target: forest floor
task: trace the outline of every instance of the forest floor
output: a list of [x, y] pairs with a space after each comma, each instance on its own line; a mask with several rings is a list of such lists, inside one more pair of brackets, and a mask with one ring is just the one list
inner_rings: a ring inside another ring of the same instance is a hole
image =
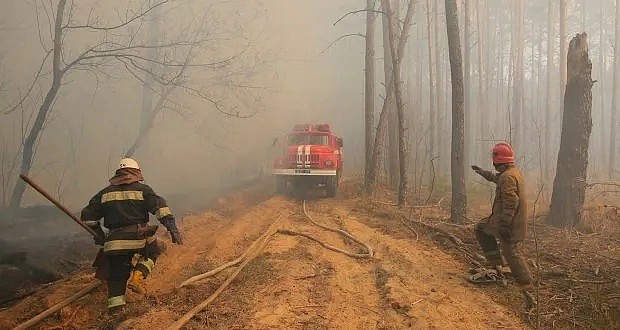
[[[329, 250], [306, 238], [276, 234], [260, 255], [249, 263], [215, 301], [186, 324], [187, 329], [271, 328], [320, 329], [389, 329], [412, 328], [520, 329], [536, 327], [538, 319], [541, 328], [618, 328], [620, 319], [618, 304], [620, 261], [618, 246], [620, 235], [618, 216], [605, 208], [597, 215], [610, 220], [604, 224], [590, 220], [590, 232], [555, 229], [542, 224], [534, 226], [538, 243], [538, 259], [533, 243], [528, 241], [527, 254], [540, 278], [540, 311], [529, 315], [522, 313], [522, 299], [518, 289], [510, 280], [507, 286], [498, 285], [474, 286], [465, 279], [468, 268], [479, 259], [473, 236], [473, 223], [456, 226], [447, 223], [448, 214], [441, 203], [425, 207], [415, 207], [405, 212], [392, 207], [388, 193], [371, 201], [360, 199], [353, 184], [347, 184], [340, 196], [332, 199], [320, 198], [307, 201], [308, 213], [320, 224], [345, 230], [372, 247], [376, 255], [369, 259], [353, 258]], [[278, 228], [291, 229], [309, 234], [328, 244], [353, 252], [364, 252], [352, 241], [312, 225], [304, 215], [301, 201], [272, 194], [264, 185], [257, 185], [220, 198], [210, 212], [185, 216], [179, 222], [185, 237], [183, 246], [168, 244], [148, 282], [150, 292], [145, 296], [129, 295], [130, 306], [123, 314], [112, 317], [106, 314], [104, 285], [38, 324], [41, 329], [126, 329], [165, 328], [213, 293], [234, 272], [234, 267], [190, 287], [177, 288], [184, 280], [237, 258], [275, 222]], [[32, 295], [0, 312], [0, 329], [14, 327], [93, 282], [92, 271], [86, 270], [49, 285], [43, 286]], [[161, 239], [167, 243], [170, 239], [162, 232]]]

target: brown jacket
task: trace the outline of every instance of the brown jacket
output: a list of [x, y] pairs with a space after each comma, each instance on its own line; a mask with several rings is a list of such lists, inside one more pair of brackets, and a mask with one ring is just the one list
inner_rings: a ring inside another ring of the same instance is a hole
[[511, 239], [519, 241], [524, 240], [527, 232], [527, 203], [525, 196], [524, 178], [520, 170], [513, 165], [505, 165], [505, 169], [501, 169], [500, 173], [495, 173], [488, 171], [481, 171], [479, 174], [489, 181], [496, 183], [497, 187], [492, 209], [492, 214], [489, 220], [489, 224], [498, 227], [502, 224], [508, 224], [511, 230]]

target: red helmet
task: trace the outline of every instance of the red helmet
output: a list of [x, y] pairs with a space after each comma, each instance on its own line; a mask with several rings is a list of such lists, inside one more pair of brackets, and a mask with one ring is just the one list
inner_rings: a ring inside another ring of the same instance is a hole
[[492, 156], [493, 164], [500, 165], [502, 164], [515, 163], [514, 152], [509, 143], [502, 142], [495, 145], [492, 152]]

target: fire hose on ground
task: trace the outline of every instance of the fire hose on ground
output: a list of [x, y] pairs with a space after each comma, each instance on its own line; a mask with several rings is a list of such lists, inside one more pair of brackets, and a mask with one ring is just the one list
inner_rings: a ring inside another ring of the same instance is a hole
[[[277, 218], [267, 231], [256, 240], [250, 246], [240, 257], [217, 268], [210, 271], [193, 277], [183, 282], [180, 287], [186, 286], [215, 275], [226, 269], [239, 265], [237, 269], [228, 277], [212, 295], [186, 313], [178, 320], [166, 329], [179, 329], [188, 322], [198, 313], [202, 311], [222, 293], [238, 275], [248, 263], [258, 256], [276, 234], [290, 235], [304, 237], [318, 243], [325, 248], [355, 258], [373, 258], [374, 252], [371, 247], [344, 230], [327, 227], [316, 222], [309, 214], [306, 207], [306, 202], [304, 199], [303, 204], [303, 212], [307, 219], [313, 224], [325, 230], [337, 233], [348, 238], [364, 248], [368, 252], [364, 253], [356, 253], [343, 250], [325, 243], [310, 235], [289, 229], [277, 229], [281, 216]], [[88, 294], [101, 285], [101, 281], [97, 281], [64, 300], [45, 310], [29, 320], [18, 325], [15, 329], [26, 329], [35, 325], [64, 307], [84, 296]], [[32, 187], [40, 193], [61, 210], [92, 235], [97, 237], [97, 234], [41, 188], [28, 177], [21, 175], [20, 177]]]
[[323, 229], [340, 234], [350, 239], [366, 249], [367, 253], [354, 253], [337, 248], [327, 244], [307, 234], [287, 229], [276, 229], [280, 218], [275, 221], [262, 236], [252, 243], [250, 247], [243, 253], [241, 257], [231, 262], [217, 268], [209, 272], [192, 277], [181, 284], [180, 287], [186, 286], [215, 275], [225, 269], [236, 265], [243, 260], [243, 262], [212, 295], [196, 306], [167, 328], [167, 330], [175, 330], [179, 329], [192, 319], [198, 313], [202, 311], [221, 294], [236, 277], [247, 264], [259, 255], [273, 237], [277, 234], [291, 235], [304, 237], [318, 243], [325, 248], [355, 258], [372, 258], [374, 254], [373, 250], [370, 246], [356, 238], [346, 231], [339, 229], [327, 227], [316, 222], [309, 214], [306, 207], [306, 202], [304, 199], [303, 204], [303, 212], [307, 219], [313, 224]]

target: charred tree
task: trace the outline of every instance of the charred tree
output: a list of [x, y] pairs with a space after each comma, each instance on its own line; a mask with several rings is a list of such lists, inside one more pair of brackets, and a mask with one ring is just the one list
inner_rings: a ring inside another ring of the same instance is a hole
[[366, 37], [365, 70], [365, 177], [365, 190], [366, 194], [370, 194], [372, 189], [373, 182], [371, 180], [374, 176], [374, 167], [372, 163], [374, 118], [375, 75], [375, 70], [374, 61], [375, 57], [374, 52], [374, 24], [375, 20], [374, 7], [374, 0], [367, 0]]
[[592, 125], [591, 111], [592, 107], [592, 89], [593, 82], [591, 76], [592, 65], [589, 58], [586, 32], [577, 35], [570, 41], [567, 57], [567, 83], [564, 104], [560, 148], [558, 156], [556, 174], [550, 207], [549, 220], [555, 226], [573, 226], [579, 222], [585, 197], [586, 180], [588, 160], [588, 148]]
[[445, 0], [445, 9], [448, 43], [451, 75], [452, 95], [452, 115], [451, 172], [452, 193], [451, 216], [452, 222], [460, 224], [465, 217], [467, 201], [465, 191], [465, 177], [464, 150], [465, 146], [464, 135], [464, 99], [462, 58], [459, 31], [458, 14], [456, 0]]
[[[388, 25], [389, 31], [388, 35], [390, 49], [392, 56], [392, 76], [394, 83], [394, 89], [396, 108], [396, 118], [398, 122], [398, 147], [399, 175], [400, 179], [398, 187], [398, 205], [402, 207], [406, 202], [407, 176], [407, 172], [405, 148], [404, 110], [404, 105], [402, 93], [402, 86], [400, 80], [400, 71], [401, 57], [397, 51], [396, 46], [396, 24], [395, 14], [390, 4], [389, 0], [384, 0], [384, 6], [388, 19]], [[415, 0], [410, 0], [411, 5]]]

